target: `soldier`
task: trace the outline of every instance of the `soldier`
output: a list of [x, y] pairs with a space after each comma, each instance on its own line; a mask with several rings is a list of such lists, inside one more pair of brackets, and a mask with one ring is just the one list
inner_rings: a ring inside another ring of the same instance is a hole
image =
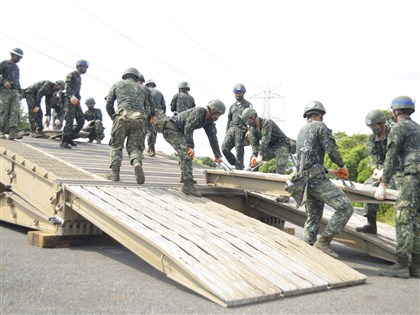
[[[372, 130], [372, 134], [369, 135], [367, 146], [367, 150], [371, 158], [371, 166], [372, 174], [369, 179], [364, 184], [378, 187], [379, 184], [379, 178], [382, 176], [383, 166], [385, 159], [387, 143], [387, 140], [391, 127], [387, 122], [387, 119], [383, 111], [379, 110], [371, 110], [366, 116], [365, 121], [367, 126]], [[364, 207], [368, 224], [361, 227], [357, 227], [355, 231], [374, 234], [377, 234], [377, 227], [376, 220], [378, 204], [365, 204]], [[397, 181], [395, 177], [391, 181], [391, 185], [392, 189], [396, 189]]]
[[[52, 123], [53, 129], [61, 129], [61, 128], [63, 124], [65, 113], [65, 105], [66, 101], [65, 92], [61, 91], [60, 91], [54, 95], [53, 96], [51, 103], [51, 108], [53, 109], [51, 119], [52, 117]], [[46, 125], [50, 125], [49, 116], [48, 118], [47, 116], [48, 120], [46, 120]], [[49, 110], [47, 106], [47, 113], [50, 113], [50, 108]]]
[[195, 129], [204, 128], [215, 157], [214, 161], [220, 164], [222, 156], [219, 147], [217, 136], [217, 130], [214, 122], [224, 113], [226, 109], [224, 103], [216, 99], [209, 102], [206, 108], [202, 107], [195, 107], [173, 116], [167, 120], [163, 132], [163, 137], [176, 151], [179, 157], [181, 166], [181, 182], [184, 183], [182, 190], [185, 194], [201, 197], [201, 193], [195, 187], [195, 182], [193, 177], [192, 162], [195, 156], [193, 134]]
[[[407, 278], [410, 276], [420, 279], [420, 128], [419, 124], [412, 120], [410, 115], [415, 112], [415, 105], [412, 99], [406, 96], [399, 96], [392, 101], [391, 108], [396, 123], [392, 128], [388, 137], [387, 149], [381, 182], [375, 193], [374, 197], [378, 200], [384, 200], [386, 197], [386, 189], [390, 182], [398, 167], [401, 166], [403, 177], [401, 183], [397, 200], [394, 207], [396, 215], [396, 237], [397, 241], [396, 254], [396, 263], [379, 271], [380, 275]], [[411, 253], [411, 265], [409, 261]]]
[[[236, 101], [230, 108], [228, 114], [228, 119], [225, 138], [222, 144], [222, 151], [228, 162], [238, 170], [244, 169], [244, 147], [245, 135], [248, 129], [246, 125], [241, 118], [242, 112], [247, 108], [252, 107], [251, 103], [244, 99], [244, 96], [246, 92], [246, 87], [242, 84], [236, 84], [233, 89]], [[236, 157], [230, 152], [235, 146]]]
[[[243, 112], [241, 116], [243, 122], [250, 126], [249, 133], [250, 141], [252, 148], [251, 166], [255, 167], [263, 161], [268, 161], [275, 158], [276, 164], [276, 174], [287, 174], [287, 167], [289, 156], [296, 148], [292, 143], [292, 142], [283, 132], [273, 120], [259, 117], [255, 109], [248, 107]], [[275, 199], [279, 202], [284, 202], [288, 201], [288, 197], [279, 196]]]
[[19, 117], [19, 95], [22, 91], [20, 84], [20, 71], [17, 64], [23, 56], [23, 51], [19, 48], [15, 48], [10, 51], [11, 56], [9, 60], [5, 60], [0, 63], [0, 138], [4, 138], [6, 133], [9, 133], [8, 139], [12, 140], [23, 137], [18, 134], [17, 128]]
[[84, 113], [84, 117], [87, 123], [82, 130], [88, 132], [88, 142], [92, 143], [95, 139], [97, 144], [101, 144], [101, 142], [104, 138], [104, 129], [102, 119], [102, 113], [101, 109], [94, 107], [96, 103], [94, 99], [90, 97], [86, 99], [85, 103], [88, 109]]
[[[105, 176], [108, 179], [114, 181], [120, 181], [120, 169], [122, 161], [122, 151], [126, 140], [126, 148], [130, 159], [130, 163], [134, 168], [134, 173], [138, 184], [142, 184], [146, 181], [142, 166], [145, 132], [145, 123], [150, 114], [149, 110], [150, 106], [147, 99], [146, 88], [139, 83], [140, 75], [139, 71], [135, 68], [127, 68], [122, 76], [122, 80], [114, 84], [111, 88], [106, 98], [106, 109], [108, 114], [113, 121], [110, 144], [111, 148], [110, 154], [111, 164], [110, 163], [111, 172]], [[118, 105], [115, 113], [114, 106], [116, 100]]]
[[156, 85], [155, 80], [151, 79], [146, 82], [145, 86], [150, 89], [152, 98], [153, 98], [155, 107], [155, 118], [156, 116], [155, 126], [148, 124], [147, 135], [147, 141], [148, 147], [147, 152], [150, 157], [154, 157], [156, 153], [155, 150], [156, 139], [157, 135], [156, 124], [159, 120], [166, 121], [166, 105], [165, 100], [163, 95], [160, 91], [156, 89]]
[[[302, 151], [306, 150], [302, 163], [303, 167], [300, 173], [307, 182], [307, 198], [305, 206], [307, 217], [304, 227], [304, 241], [323, 251], [334, 258], [340, 257], [333, 250], [330, 243], [334, 236], [340, 233], [344, 228], [353, 212], [353, 205], [343, 192], [326, 177], [326, 171], [323, 165], [326, 151], [332, 162], [339, 166], [338, 171], [332, 171], [335, 176], [339, 177], [348, 178], [349, 173], [339, 152], [334, 137], [323, 121], [323, 117], [326, 111], [323, 105], [319, 101], [314, 101], [307, 104], [305, 108], [303, 117], [307, 119], [307, 124], [300, 130], [297, 140], [298, 159], [300, 162]], [[326, 203], [336, 210], [317, 241], [317, 236], [322, 218], [324, 205]]]
[[48, 80], [44, 80], [35, 83], [27, 88], [26, 88], [24, 93], [26, 100], [28, 108], [29, 124], [30, 122], [31, 133], [30, 135], [35, 138], [44, 137], [43, 128], [43, 113], [40, 105], [43, 97], [45, 97], [45, 101], [46, 111], [45, 115], [46, 117], [45, 122], [48, 126], [49, 122], [49, 118], [51, 115], [51, 109], [54, 96], [56, 93], [61, 91], [65, 88], [65, 84], [63, 80], [58, 80], [54, 83]]
[[178, 87], [179, 93], [175, 94], [172, 100], [170, 105], [171, 111], [175, 114], [180, 113], [184, 111], [192, 108], [196, 106], [195, 103], [194, 98], [189, 94], [190, 88], [190, 86], [188, 82], [183, 81], [179, 83]]
[[[84, 118], [82, 109], [80, 103], [81, 75], [86, 73], [89, 63], [85, 60], [81, 59], [76, 62], [76, 70], [70, 73], [66, 77], [66, 93], [65, 116], [65, 125], [63, 131], [63, 135], [60, 143], [60, 147], [64, 148], [71, 149], [70, 145], [74, 146], [78, 145], [72, 140], [76, 138], [79, 131], [83, 128], [84, 122]], [[76, 118], [76, 125], [73, 127], [73, 123]]]

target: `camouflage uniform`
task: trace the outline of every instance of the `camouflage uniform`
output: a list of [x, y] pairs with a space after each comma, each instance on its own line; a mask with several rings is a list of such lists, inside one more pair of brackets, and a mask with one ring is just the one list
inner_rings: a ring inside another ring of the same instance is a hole
[[88, 138], [91, 143], [94, 140], [103, 140], [105, 136], [104, 137], [104, 131], [102, 113], [101, 109], [97, 108], [94, 108], [93, 111], [88, 110], [84, 112], [84, 117], [86, 121], [91, 122], [89, 121], [94, 121], [94, 123], [86, 128], [85, 131], [89, 132]]
[[[36, 83], [25, 89], [25, 96], [28, 107], [28, 113], [31, 130], [33, 132], [42, 133], [43, 127], [42, 119], [43, 117], [43, 113], [41, 107], [41, 100], [45, 95], [46, 112], [45, 116], [51, 116], [51, 103], [53, 98], [56, 91], [54, 91], [55, 83], [48, 80], [44, 80]], [[33, 110], [37, 105], [39, 108], [38, 112], [34, 113]]]
[[397, 200], [394, 207], [396, 212], [396, 226], [397, 246], [396, 251], [397, 257], [402, 257], [408, 259], [409, 254], [420, 255], [420, 126], [410, 118], [406, 118], [395, 125], [391, 130], [388, 140], [387, 152], [384, 167], [382, 182], [386, 184], [390, 183], [392, 177], [399, 165], [401, 164], [403, 176]]
[[[239, 102], [238, 101], [231, 105], [228, 115], [228, 119], [225, 138], [222, 144], [222, 150], [223, 154], [231, 165], [234, 165], [236, 169], [240, 170], [244, 169], [244, 147], [245, 135], [248, 130], [247, 125], [242, 121], [241, 116], [243, 111], [247, 108], [252, 107], [251, 103], [244, 99], [241, 100], [243, 101]], [[230, 152], [235, 146], [236, 157]]]
[[[62, 143], [67, 143], [77, 137], [78, 132], [83, 128], [84, 122], [84, 118], [83, 111], [80, 104], [81, 96], [80, 97], [81, 83], [81, 76], [78, 71], [73, 71], [67, 75], [65, 80], [66, 86], [65, 113], [64, 120], [65, 118], [65, 125], [63, 131]], [[70, 101], [70, 97], [74, 96], [79, 99], [78, 105], [73, 105]], [[76, 125], [72, 124], [76, 118]]]
[[[126, 147], [130, 160], [130, 165], [136, 159], [142, 162], [143, 156], [145, 133], [145, 122], [150, 113], [150, 106], [148, 102], [146, 90], [147, 88], [137, 83], [131, 78], [119, 81], [112, 86], [106, 98], [106, 108], [107, 112], [113, 121], [110, 144], [111, 148], [110, 155], [111, 162], [110, 169], [119, 169], [122, 162], [124, 143], [126, 139]], [[114, 102], [117, 101], [118, 105], [117, 111], [114, 110]]]
[[[54, 129], [60, 129], [62, 128], [57, 126], [56, 127], [55, 120], [59, 119], [61, 127], [63, 123], [65, 114], [65, 107], [66, 99], [64, 91], [60, 91], [53, 95], [51, 102], [51, 108], [49, 108], [47, 103], [46, 111], [46, 115], [51, 115], [52, 117], [52, 124]], [[51, 109], [53, 109], [52, 115], [51, 113]]]
[[[21, 93], [20, 78], [20, 72], [19, 68], [16, 63], [10, 62], [9, 60], [5, 60], [0, 63], [0, 134], [4, 135], [4, 134], [13, 132], [17, 132], [17, 128], [19, 119], [19, 93]], [[12, 85], [10, 89], [5, 88], [3, 84], [7, 81]]]
[[[162, 93], [158, 90], [154, 88], [149, 88], [150, 92], [151, 92], [151, 96], [154, 102], [155, 110], [155, 123], [158, 118], [158, 117], [165, 116], [164, 118], [166, 118], [165, 114], [166, 110], [166, 105], [164, 97]], [[157, 130], [154, 129], [156, 128], [149, 123], [151, 122], [147, 122], [147, 143], [149, 148], [154, 148], [156, 142]]]
[[180, 159], [181, 164], [182, 180], [186, 182], [193, 180], [192, 158], [187, 153], [188, 148], [194, 149], [193, 133], [195, 129], [204, 128], [215, 157], [220, 158], [222, 157], [219, 147], [217, 136], [217, 131], [215, 123], [213, 121], [205, 120], [206, 108], [202, 107], [196, 107], [173, 116], [167, 120], [163, 132], [163, 137], [176, 151]]
[[276, 160], [276, 172], [279, 174], [286, 174], [288, 159], [291, 152], [291, 144], [289, 139], [278, 126], [275, 122], [269, 119], [260, 118], [261, 129], [260, 131], [255, 127], [250, 127], [250, 141], [252, 148], [252, 155], [255, 156], [262, 155], [264, 161], [268, 161], [275, 157]]
[[353, 207], [350, 201], [341, 190], [326, 177], [325, 170], [323, 166], [325, 154], [327, 152], [332, 162], [341, 167], [345, 166], [331, 131], [323, 122], [308, 120], [307, 124], [300, 130], [297, 140], [297, 145], [298, 159], [300, 162], [301, 148], [305, 148], [309, 151], [307, 151], [303, 170], [310, 174], [307, 189], [307, 200], [305, 204], [306, 212], [308, 216], [304, 226], [304, 241], [312, 245], [316, 240], [322, 218], [324, 205], [325, 203], [335, 209], [335, 212], [331, 218], [322, 234], [326, 237], [331, 238], [342, 231], [351, 216], [353, 212]]
[[170, 105], [171, 111], [175, 113], [180, 113], [184, 111], [195, 107], [196, 105], [194, 99], [187, 91], [183, 91], [174, 95]]

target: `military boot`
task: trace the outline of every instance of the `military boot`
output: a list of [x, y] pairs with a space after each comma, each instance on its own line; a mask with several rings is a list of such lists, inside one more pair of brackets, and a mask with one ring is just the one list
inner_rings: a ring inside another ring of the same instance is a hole
[[411, 262], [409, 269], [409, 273], [411, 277], [420, 278], [420, 254], [412, 254], [411, 257], [412, 257]]
[[182, 188], [182, 192], [188, 195], [190, 195], [198, 197], [202, 197], [202, 194], [198, 191], [193, 182], [193, 180], [189, 179], [191, 180], [186, 180]]
[[136, 181], [139, 185], [144, 184], [145, 180], [145, 177], [141, 162], [137, 159], [134, 159], [133, 162], [134, 171], [136, 179]]
[[380, 269], [379, 272], [380, 275], [392, 277], [407, 278], [409, 278], [410, 275], [408, 265], [409, 265], [409, 261], [408, 256], [398, 255], [397, 256], [397, 262], [387, 268]]
[[154, 157], [156, 154], [154, 145], [152, 146], [150, 146], [147, 151], [149, 157]]
[[120, 181], [120, 167], [116, 166], [112, 166], [111, 168], [111, 172], [105, 175], [106, 179], [113, 181]]
[[68, 144], [70, 144], [72, 146], [77, 146], [77, 144], [72, 140], [74, 139], [73, 136], [69, 136], [68, 140]]
[[321, 235], [318, 239], [314, 244], [313, 246], [316, 248], [320, 249], [320, 250], [334, 258], [338, 259], [340, 257], [339, 256], [332, 248], [330, 243], [332, 239], [332, 236], [329, 236]]
[[367, 218], [368, 224], [365, 225], [361, 227], [356, 227], [356, 231], [359, 232], [374, 234], [377, 234], [377, 228], [376, 219], [376, 215], [368, 215]]
[[67, 137], [63, 136], [62, 136], [59, 146], [63, 148], [70, 149], [71, 149], [71, 148], [68, 142]]
[[16, 127], [12, 127], [14, 128], [10, 128], [8, 139], [9, 140], [21, 139], [24, 137], [19, 133], [18, 132]]

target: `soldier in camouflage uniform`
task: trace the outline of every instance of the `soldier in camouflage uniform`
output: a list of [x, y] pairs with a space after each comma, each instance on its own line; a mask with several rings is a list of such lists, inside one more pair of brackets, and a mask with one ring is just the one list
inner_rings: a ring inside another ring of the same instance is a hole
[[[375, 193], [375, 198], [383, 201], [386, 197], [386, 189], [390, 182], [398, 167], [401, 166], [403, 177], [401, 183], [397, 200], [394, 207], [396, 215], [396, 234], [397, 242], [396, 253], [397, 259], [396, 263], [387, 268], [379, 270], [380, 275], [407, 278], [410, 276], [420, 278], [420, 126], [409, 117], [415, 110], [415, 105], [412, 99], [406, 96], [401, 96], [396, 98], [392, 102], [391, 107], [396, 124], [391, 129], [388, 139], [387, 150], [381, 182]], [[410, 262], [410, 253], [411, 255], [411, 265]]]
[[[156, 89], [156, 84], [154, 80], [150, 79], [144, 84], [151, 90], [151, 95], [154, 101], [156, 120], [166, 120], [166, 105], [165, 100], [163, 95], [160, 91]], [[155, 126], [149, 123], [147, 126], [147, 141], [148, 147], [147, 152], [150, 157], [152, 157], [156, 155], [155, 148], [157, 134], [156, 125], [157, 121], [155, 121]]]
[[[387, 139], [391, 128], [383, 111], [379, 110], [371, 110], [366, 116], [365, 121], [367, 126], [372, 130], [372, 134], [369, 135], [367, 143], [367, 151], [371, 158], [371, 166], [372, 174], [369, 179], [365, 181], [364, 185], [370, 185], [376, 187], [379, 185], [379, 178], [382, 176], [383, 166], [385, 159], [387, 143]], [[365, 215], [367, 218], [368, 224], [361, 227], [357, 227], [355, 231], [374, 234], [377, 234], [377, 226], [376, 222], [377, 210], [380, 206], [377, 204], [369, 203], [364, 205]], [[397, 173], [391, 181], [390, 185], [393, 189], [397, 189]]]
[[[337, 146], [331, 131], [323, 122], [323, 117], [326, 112], [324, 106], [319, 102], [315, 101], [307, 104], [305, 108], [303, 117], [307, 119], [307, 124], [300, 130], [297, 140], [297, 145], [298, 159], [300, 162], [303, 147], [307, 150], [305, 155], [302, 173], [307, 177], [307, 198], [305, 206], [307, 217], [304, 227], [304, 241], [323, 251], [333, 257], [338, 258], [338, 255], [333, 250], [330, 243], [334, 236], [341, 232], [350, 218], [353, 212], [353, 205], [343, 192], [326, 177], [326, 171], [323, 165], [326, 152], [332, 161], [340, 167], [334, 174], [340, 177], [348, 178], [349, 174]], [[317, 241], [317, 236], [323, 214], [324, 204], [327, 204], [336, 210]]]
[[220, 116], [225, 113], [225, 105], [219, 100], [216, 99], [209, 102], [206, 108], [202, 107], [196, 107], [173, 116], [166, 121], [163, 131], [163, 137], [176, 151], [179, 157], [181, 165], [181, 180], [184, 184], [181, 190], [186, 194], [202, 197], [201, 193], [196, 189], [193, 176], [192, 161], [195, 158], [193, 133], [195, 129], [204, 128], [215, 157], [214, 161], [220, 164], [222, 156], [219, 147], [217, 136], [217, 130], [214, 122], [217, 121]]
[[[249, 131], [250, 143], [252, 147], [252, 152], [251, 163], [252, 167], [255, 167], [263, 161], [268, 161], [275, 158], [276, 164], [276, 174], [287, 174], [287, 167], [289, 156], [296, 148], [292, 145], [291, 141], [283, 132], [273, 120], [261, 118], [253, 108], [246, 108], [241, 115], [242, 120], [250, 127]], [[289, 198], [287, 197], [280, 196], [275, 199], [279, 202], [287, 202]]]
[[11, 56], [9, 60], [5, 60], [0, 63], [0, 137], [4, 138], [6, 133], [9, 133], [8, 140], [12, 140], [22, 137], [18, 135], [17, 129], [19, 117], [19, 95], [22, 91], [20, 84], [20, 71], [17, 64], [23, 56], [23, 51], [19, 48], [15, 48], [10, 51]]
[[[122, 80], [114, 84], [111, 88], [106, 99], [106, 110], [113, 122], [110, 144], [111, 148], [110, 154], [111, 164], [110, 163], [111, 173], [107, 174], [106, 178], [113, 181], [120, 181], [120, 169], [122, 161], [124, 145], [126, 141], [126, 148], [130, 159], [130, 163], [134, 168], [134, 173], [138, 184], [142, 184], [146, 181], [142, 166], [145, 132], [145, 123], [150, 114], [150, 106], [148, 103], [146, 88], [139, 83], [140, 72], [134, 68], [127, 68], [122, 76]], [[117, 112], [113, 107], [116, 100], [118, 105]]]
[[[68, 74], [65, 81], [66, 85], [66, 92], [65, 115], [65, 125], [63, 131], [63, 135], [60, 143], [60, 147], [64, 148], [71, 149], [70, 145], [76, 146], [73, 140], [76, 138], [79, 131], [83, 128], [84, 122], [84, 118], [82, 109], [80, 103], [81, 95], [80, 97], [81, 81], [81, 74], [85, 74], [89, 65], [86, 60], [78, 60], [76, 63], [76, 70]], [[76, 125], [72, 124], [76, 118]]]
[[183, 81], [179, 83], [178, 87], [179, 93], [175, 94], [172, 100], [170, 105], [171, 111], [175, 114], [180, 113], [184, 111], [196, 107], [194, 99], [189, 93], [190, 89], [190, 86], [188, 82]]
[[104, 138], [104, 129], [102, 120], [102, 113], [101, 109], [94, 107], [96, 103], [94, 98], [87, 98], [85, 102], [88, 109], [84, 113], [84, 117], [87, 122], [87, 124], [83, 127], [83, 131], [89, 132], [88, 137], [90, 143], [92, 143], [95, 139], [97, 144], [101, 144], [101, 142]]
[[46, 112], [45, 114], [46, 118], [45, 122], [48, 126], [49, 122], [49, 118], [51, 115], [51, 109], [52, 103], [54, 96], [57, 92], [62, 91], [65, 87], [65, 81], [59, 80], [54, 83], [48, 80], [44, 80], [35, 83], [27, 88], [26, 88], [24, 93], [26, 100], [28, 108], [28, 112], [29, 120], [31, 131], [31, 136], [35, 138], [44, 137], [43, 130], [43, 113], [40, 105], [43, 97], [45, 97]]
[[[248, 128], [241, 118], [242, 112], [247, 108], [252, 107], [251, 103], [244, 99], [244, 96], [246, 92], [246, 87], [242, 84], [236, 84], [233, 89], [236, 101], [230, 108], [228, 114], [228, 119], [225, 138], [222, 144], [222, 151], [228, 162], [238, 170], [244, 169], [244, 149], [245, 135], [247, 132]], [[236, 158], [231, 151], [234, 147], [236, 152]]]

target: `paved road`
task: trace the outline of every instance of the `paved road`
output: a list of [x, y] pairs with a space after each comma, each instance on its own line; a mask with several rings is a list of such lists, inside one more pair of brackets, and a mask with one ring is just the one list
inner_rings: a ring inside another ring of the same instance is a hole
[[334, 247], [341, 256], [341, 260], [369, 277], [366, 284], [284, 298], [268, 302], [231, 308], [224, 308], [202, 297], [174, 282], [120, 245], [78, 247], [59, 249], [41, 249], [27, 244], [27, 229], [1, 222], [0, 226], [1, 250], [1, 314], [167, 314], [420, 314], [420, 280], [388, 278], [379, 276], [376, 270], [389, 264], [385, 261], [373, 258], [363, 253], [352, 250], [335, 242]]

